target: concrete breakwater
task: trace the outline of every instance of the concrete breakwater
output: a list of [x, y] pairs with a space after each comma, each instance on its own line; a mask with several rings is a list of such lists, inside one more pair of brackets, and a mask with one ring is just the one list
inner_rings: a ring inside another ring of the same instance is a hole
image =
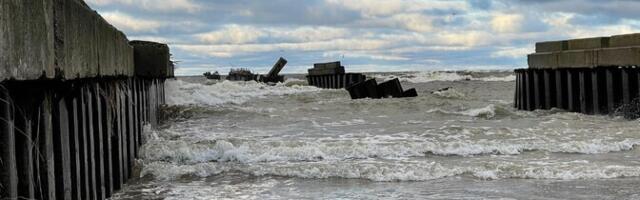
[[536, 52], [528, 56], [529, 69], [516, 69], [517, 78], [515, 100], [515, 106], [519, 109], [528, 110], [558, 108], [588, 114], [610, 114], [618, 111], [621, 106], [630, 105], [632, 101], [640, 96], [640, 34], [629, 34], [606, 37], [589, 38], [561, 41], [541, 42], [536, 44]]
[[39, 0], [35, 1], [0, 1], [0, 104], [0, 199], [107, 199], [136, 174], [134, 167], [140, 145], [145, 142], [142, 133], [144, 125], [158, 126], [158, 109], [164, 102], [164, 79], [174, 76], [168, 45], [153, 42], [137, 41], [129, 42], [124, 34], [109, 24], [81, 0]]

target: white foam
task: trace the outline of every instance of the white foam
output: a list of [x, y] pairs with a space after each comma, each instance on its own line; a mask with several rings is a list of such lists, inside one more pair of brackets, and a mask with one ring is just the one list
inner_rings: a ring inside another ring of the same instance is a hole
[[386, 76], [380, 75], [374, 75], [375, 79], [376, 78], [382, 79], [386, 81], [391, 79], [398, 78], [403, 82], [418, 83], [424, 83], [436, 81], [462, 81], [473, 80], [477, 81], [498, 82], [505, 82], [516, 81], [516, 75], [500, 76], [492, 76], [476, 78], [470, 75], [463, 75], [458, 73], [454, 71], [423, 71], [410, 74], [398, 76], [396, 75], [390, 75]]
[[[213, 142], [202, 141], [198, 142], [181, 140], [175, 141], [162, 140], [149, 142], [143, 146], [141, 153], [142, 158], [149, 162], [154, 162], [158, 161], [185, 164], [193, 164], [211, 162], [227, 162], [254, 163], [284, 161], [333, 161], [376, 158], [395, 159], [410, 157], [422, 157], [428, 154], [448, 156], [505, 155], [518, 155], [528, 151], [543, 151], [561, 153], [601, 154], [605, 153], [632, 150], [635, 146], [640, 145], [640, 139], [632, 139], [604, 141], [598, 139], [578, 141], [549, 141], [547, 137], [532, 138], [524, 140], [502, 139], [487, 140], [465, 141], [459, 138], [450, 138], [444, 134], [442, 136], [430, 135], [434, 138], [412, 138], [376, 137], [365, 139], [344, 138], [339, 140], [335, 139], [330, 141], [318, 140], [289, 140], [267, 141], [237, 140], [232, 141], [220, 140]], [[473, 132], [462, 130], [467, 135], [475, 135]], [[433, 141], [433, 139], [442, 140], [452, 140], [450, 141]]]
[[180, 80], [169, 80], [165, 83], [168, 105], [212, 105], [231, 104], [240, 105], [252, 99], [260, 98], [264, 98], [268, 96], [276, 96], [300, 93], [319, 91], [320, 89], [313, 87], [281, 83], [274, 86], [268, 86], [264, 84], [251, 81], [247, 82], [240, 82], [224, 81], [209, 85], [196, 83], [191, 83]]
[[444, 98], [455, 99], [462, 99], [466, 97], [466, 96], [464, 93], [460, 92], [453, 88], [448, 88], [450, 89], [440, 91], [436, 91], [431, 94]]
[[240, 172], [257, 176], [280, 176], [304, 178], [334, 178], [363, 179], [375, 181], [424, 181], [468, 174], [478, 179], [485, 180], [508, 179], [556, 179], [565, 180], [588, 179], [605, 179], [629, 177], [640, 177], [640, 167], [614, 164], [574, 162], [555, 162], [538, 165], [534, 163], [523, 162], [496, 161], [491, 163], [481, 162], [461, 163], [454, 165], [447, 165], [431, 161], [407, 161], [385, 162], [365, 160], [358, 161], [320, 162], [261, 163], [257, 164], [211, 163], [203, 163], [192, 165], [180, 165], [159, 162], [150, 164], [143, 170], [142, 175], [146, 176], [150, 175], [161, 180], [173, 180], [186, 175], [190, 176], [207, 177], [231, 171]]
[[434, 113], [436, 112], [448, 114], [461, 115], [473, 117], [480, 117], [488, 119], [495, 117], [496, 113], [496, 108], [494, 104], [490, 104], [485, 107], [479, 108], [475, 108], [466, 110], [458, 111], [449, 111], [441, 109], [432, 109], [426, 112], [429, 113]]

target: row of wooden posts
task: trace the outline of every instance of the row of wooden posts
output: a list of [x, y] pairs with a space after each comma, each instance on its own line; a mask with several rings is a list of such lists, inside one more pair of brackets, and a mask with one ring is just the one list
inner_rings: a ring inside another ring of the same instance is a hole
[[164, 79], [127, 78], [95, 79], [67, 81], [7, 81], [0, 84], [0, 157], [0, 197], [8, 199], [107, 199], [131, 178], [137, 175], [133, 170], [139, 150], [145, 139], [142, 133], [145, 125], [157, 126], [158, 122], [158, 110], [160, 105], [164, 103]]

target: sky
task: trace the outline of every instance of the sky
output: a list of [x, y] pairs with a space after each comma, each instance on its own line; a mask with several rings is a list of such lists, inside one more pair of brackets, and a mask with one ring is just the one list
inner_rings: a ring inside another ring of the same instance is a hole
[[231, 68], [248, 68], [259, 73], [266, 73], [280, 56], [289, 61], [283, 73], [303, 73], [315, 63], [341, 61], [348, 72], [454, 70], [467, 69], [510, 69], [527, 67], [526, 55], [535, 51], [535, 42], [576, 38], [606, 36], [640, 32], [640, 1], [626, 0], [463, 0], [84, 0], [113, 25], [127, 34], [129, 40], [150, 40], [169, 44], [173, 60], [177, 62], [176, 75], [197, 75], [207, 71], [219, 71], [224, 75]]

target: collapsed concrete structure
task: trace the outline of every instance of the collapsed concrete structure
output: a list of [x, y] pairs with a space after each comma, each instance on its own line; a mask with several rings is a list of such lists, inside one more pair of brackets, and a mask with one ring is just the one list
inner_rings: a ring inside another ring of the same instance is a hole
[[516, 70], [517, 78], [515, 101], [515, 105], [518, 109], [529, 110], [557, 108], [589, 114], [607, 114], [614, 113], [620, 106], [630, 104], [640, 93], [640, 34], [629, 34], [607, 37], [599, 37], [559, 41], [541, 42], [536, 44], [536, 52], [527, 56], [529, 68]]
[[417, 97], [418, 95], [416, 89], [414, 88], [404, 91], [399, 80], [397, 78], [378, 84], [375, 79], [370, 79], [363, 82], [357, 83], [353, 85], [346, 88], [350, 95], [352, 99], [371, 98], [377, 99], [382, 98], [387, 98], [391, 97], [394, 98]]
[[[288, 62], [285, 58], [280, 57], [271, 69], [266, 75], [260, 75], [252, 73], [249, 69], [242, 68], [238, 69], [231, 69], [226, 79], [232, 81], [254, 81], [266, 83], [273, 83], [284, 82], [284, 76], [280, 75], [279, 74]], [[210, 77], [205, 74], [205, 76]]]
[[345, 88], [349, 93], [352, 99], [371, 98], [384, 98], [391, 97], [395, 98], [412, 97], [416, 97], [417, 93], [415, 89], [404, 91], [400, 83], [399, 79], [395, 79], [382, 83], [378, 85], [375, 79], [371, 79], [367, 80], [366, 76], [360, 73], [345, 73], [345, 67], [341, 65], [341, 62], [337, 61], [338, 62], [320, 63], [314, 64], [314, 68], [309, 69], [307, 78], [310, 85], [322, 88], [327, 88], [334, 89]]
[[352, 85], [366, 80], [366, 76], [362, 74], [358, 73], [345, 73], [345, 69], [339, 61], [338, 62], [320, 63], [314, 64], [314, 68], [309, 69], [307, 78], [309, 86], [310, 85], [322, 88], [339, 89], [348, 87]]
[[158, 126], [158, 107], [164, 103], [164, 80], [173, 76], [173, 64], [170, 60], [169, 47], [164, 44], [139, 41], [129, 42], [125, 35], [107, 22], [81, 0], [39, 0], [35, 1], [0, 1], [0, 199], [107, 199], [135, 174], [133, 168], [139, 147], [145, 141], [142, 133], [144, 124]]

